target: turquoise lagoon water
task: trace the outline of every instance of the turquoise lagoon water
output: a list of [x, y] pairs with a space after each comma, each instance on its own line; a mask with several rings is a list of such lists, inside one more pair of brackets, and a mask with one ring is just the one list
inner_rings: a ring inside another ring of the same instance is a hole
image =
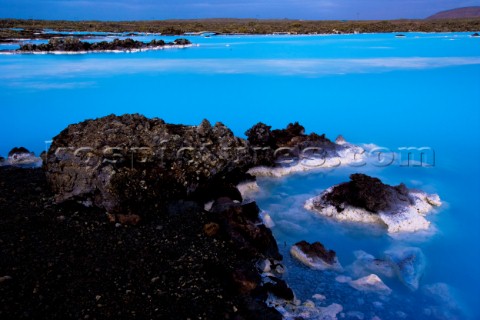
[[[480, 132], [480, 38], [471, 38], [469, 33], [439, 34], [408, 33], [405, 38], [395, 38], [394, 34], [339, 35], [329, 36], [248, 36], [190, 37], [190, 41], [200, 45], [189, 48], [135, 53], [72, 55], [0, 55], [0, 155], [5, 155], [13, 146], [24, 146], [38, 153], [45, 149], [45, 143], [71, 123], [111, 114], [140, 113], [175, 123], [198, 124], [204, 118], [225, 123], [239, 136], [259, 120], [279, 129], [291, 121], [300, 121], [309, 132], [325, 133], [333, 140], [339, 133], [353, 143], [373, 143], [396, 152], [401, 147], [432, 147], [435, 151], [435, 167], [366, 166], [359, 168], [348, 167], [299, 174], [280, 179], [260, 179], [261, 192], [256, 196], [261, 208], [269, 212], [276, 224], [273, 230], [285, 259], [287, 270], [285, 276], [302, 301], [318, 292], [327, 298], [320, 307], [335, 302], [343, 305], [344, 312], [361, 311], [367, 320], [376, 315], [383, 319], [407, 318], [418, 319], [480, 318], [480, 248], [480, 185], [479, 180]], [[390, 185], [405, 182], [408, 186], [438, 193], [445, 203], [431, 218], [436, 233], [393, 237], [380, 230], [353, 225], [343, 225], [320, 218], [303, 209], [303, 201], [332, 185], [346, 180], [352, 172], [363, 172], [379, 177]], [[394, 290], [388, 300], [375, 294], [360, 294], [348, 286], [334, 281], [336, 274], [309, 270], [291, 259], [288, 253], [289, 246], [302, 239], [321, 242], [336, 251], [344, 268], [354, 262], [354, 250], [362, 250], [379, 257], [390, 247], [413, 246], [423, 249], [427, 262], [425, 273], [421, 280], [421, 287], [445, 282], [453, 297], [442, 300], [432, 298], [422, 289], [412, 293], [395, 278], [382, 280]], [[147, 42], [155, 36], [136, 37]]]

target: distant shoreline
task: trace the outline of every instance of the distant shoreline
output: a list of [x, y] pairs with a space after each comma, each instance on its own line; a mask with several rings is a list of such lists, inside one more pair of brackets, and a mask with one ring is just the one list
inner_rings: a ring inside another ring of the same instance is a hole
[[[418, 20], [350, 21], [344, 20], [340, 21], [330, 20], [325, 21], [305, 20], [269, 20], [247, 19], [218, 19], [184, 20], [132, 21], [75, 21], [0, 19], [0, 40], [15, 39], [49, 39], [54, 37], [63, 36], [67, 33], [75, 31], [85, 33], [77, 36], [95, 36], [97, 32], [125, 34], [132, 33], [155, 34], [165, 36], [206, 35], [253, 35], [282, 34], [334, 34], [379, 33], [432, 32], [480, 32], [480, 18], [466, 19]], [[50, 33], [44, 31], [49, 29]]]

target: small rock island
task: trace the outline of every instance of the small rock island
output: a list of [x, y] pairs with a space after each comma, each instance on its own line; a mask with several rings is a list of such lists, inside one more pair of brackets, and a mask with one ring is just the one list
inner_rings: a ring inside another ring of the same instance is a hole
[[75, 37], [68, 37], [64, 38], [52, 38], [45, 44], [35, 44], [27, 43], [23, 45], [16, 51], [22, 53], [67, 52], [71, 53], [94, 52], [138, 51], [147, 50], [155, 50], [175, 46], [184, 46], [191, 45], [191, 42], [187, 39], [181, 38], [177, 39], [172, 42], [166, 42], [162, 40], [153, 40], [148, 43], [127, 38], [126, 40], [116, 39], [110, 42], [107, 41], [95, 42], [82, 41]]
[[339, 262], [337, 257], [335, 251], [331, 250], [327, 250], [320, 242], [315, 242], [311, 244], [306, 241], [302, 240], [291, 247], [290, 251], [291, 255], [304, 264], [308, 266], [313, 269], [320, 270], [327, 270], [342, 271], [342, 267]]
[[389, 233], [402, 232], [411, 232], [419, 230], [427, 230], [431, 223], [425, 219], [425, 215], [442, 204], [437, 194], [428, 194], [422, 191], [407, 188], [403, 183], [397, 186], [392, 186], [382, 183], [380, 179], [357, 173], [350, 176], [350, 181], [329, 188], [320, 195], [308, 200], [305, 205], [306, 209], [314, 211], [320, 215], [330, 217], [342, 221], [358, 222], [379, 224], [387, 227]]

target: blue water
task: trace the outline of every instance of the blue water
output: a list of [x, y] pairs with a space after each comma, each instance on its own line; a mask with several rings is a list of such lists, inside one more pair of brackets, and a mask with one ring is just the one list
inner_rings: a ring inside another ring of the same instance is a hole
[[[307, 36], [250, 36], [188, 37], [197, 47], [136, 53], [72, 55], [0, 55], [0, 103], [2, 114], [0, 122], [0, 155], [5, 155], [13, 146], [24, 146], [38, 153], [45, 149], [45, 143], [71, 123], [111, 114], [140, 113], [175, 123], [198, 124], [204, 118], [225, 123], [239, 136], [259, 120], [277, 128], [298, 120], [309, 130], [334, 138], [339, 134], [354, 143], [372, 143], [397, 151], [399, 147], [430, 147], [435, 150], [436, 164], [433, 168], [416, 168], [394, 165], [384, 168], [370, 166], [296, 175], [281, 179], [260, 179], [263, 191], [258, 197], [259, 205], [269, 212], [277, 224], [273, 229], [284, 255], [288, 270], [286, 276], [302, 301], [316, 293], [326, 294], [328, 303], [337, 302], [344, 306], [345, 312], [359, 310], [370, 316], [377, 315], [384, 319], [394, 319], [397, 311], [405, 312], [409, 319], [436, 319], [421, 312], [430, 303], [421, 290], [412, 294], [397, 279], [383, 279], [395, 291], [382, 309], [371, 305], [379, 297], [359, 294], [347, 286], [333, 281], [334, 275], [310, 270], [291, 260], [287, 248], [298, 240], [320, 241], [337, 252], [341, 263], [346, 266], [354, 261], [353, 251], [360, 250], [379, 256], [393, 245], [419, 246], [427, 258], [427, 267], [420, 286], [443, 282], [450, 287], [463, 314], [459, 318], [480, 318], [480, 275], [478, 267], [480, 260], [479, 178], [480, 134], [480, 39], [470, 37], [470, 33], [438, 34], [408, 33], [406, 38], [395, 38], [393, 34]], [[391, 184], [405, 183], [440, 195], [446, 204], [431, 219], [438, 232], [434, 235], [399, 238], [391, 237], [382, 232], [349, 225], [340, 225], [321, 219], [302, 209], [303, 201], [331, 185], [347, 180], [350, 173], [359, 171], [374, 175]], [[172, 37], [138, 36], [140, 40], [162, 39], [172, 41]]]

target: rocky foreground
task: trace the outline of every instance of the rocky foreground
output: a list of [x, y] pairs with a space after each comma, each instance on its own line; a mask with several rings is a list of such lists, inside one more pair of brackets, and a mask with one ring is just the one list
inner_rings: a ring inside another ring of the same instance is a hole
[[[42, 155], [43, 168], [26, 168], [16, 161], [38, 161], [32, 153], [23, 148], [13, 149], [7, 160], [3, 158], [0, 170], [0, 314], [0, 318], [99, 319], [111, 318], [214, 319], [281, 319], [281, 314], [272, 306], [267, 305], [267, 299], [272, 296], [288, 301], [294, 298], [293, 292], [281, 278], [283, 269], [276, 241], [261, 219], [255, 202], [245, 201], [236, 186], [250, 184], [255, 179], [246, 171], [259, 164], [275, 166], [274, 159], [256, 154], [249, 141], [238, 138], [220, 122], [212, 126], [206, 119], [198, 126], [171, 125], [159, 119], [149, 119], [139, 115], [112, 116], [71, 125], [54, 138], [49, 153]], [[307, 141], [300, 125], [292, 123], [287, 130], [277, 130], [272, 147], [294, 145], [295, 140]], [[323, 135], [311, 144], [331, 143]]]
[[255, 262], [265, 259], [275, 261], [281, 259], [270, 231], [259, 223], [258, 209], [254, 203], [242, 205], [224, 197], [215, 204], [211, 212], [204, 211], [198, 203], [191, 201], [173, 202], [166, 208], [150, 214], [150, 218], [134, 226], [111, 221], [104, 210], [95, 207], [89, 208], [71, 201], [56, 205], [42, 169], [25, 169], [4, 166], [0, 171], [0, 268], [0, 318], [32, 319], [105, 319], [115, 318], [206, 319], [281, 319], [275, 309], [267, 307], [264, 302], [269, 291], [291, 294], [281, 279], [276, 279], [281, 288], [271, 284], [264, 286]]

